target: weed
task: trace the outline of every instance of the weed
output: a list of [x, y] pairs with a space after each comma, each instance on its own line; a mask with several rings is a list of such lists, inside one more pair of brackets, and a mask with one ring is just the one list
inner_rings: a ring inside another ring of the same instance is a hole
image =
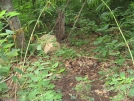
[[85, 40], [79, 39], [78, 40], [74, 39], [76, 40], [71, 40], [71, 45], [75, 46], [80, 47], [89, 43], [89, 40]]
[[95, 40], [93, 44], [96, 45], [100, 45], [96, 48], [95, 53], [97, 53], [97, 56], [106, 57], [110, 55], [113, 56], [119, 56], [120, 55], [120, 51], [119, 50], [122, 45], [120, 44], [118, 44], [118, 40], [112, 40], [112, 38], [113, 36], [104, 35], [103, 37], [99, 37], [96, 41]]
[[[0, 30], [0, 93], [4, 93], [9, 90], [8, 89], [8, 88], [5, 82], [8, 78], [7, 77], [9, 74], [11, 67], [11, 59], [17, 56], [18, 56], [19, 49], [15, 49], [13, 48], [14, 44], [14, 43], [11, 39], [12, 35], [14, 35], [14, 32], [10, 30], [7, 30], [6, 28], [6, 32], [4, 33], [2, 32], [3, 28], [4, 30], [6, 26], [7, 27], [8, 23], [5, 27], [4, 25], [5, 24], [0, 21], [0, 27], [1, 25]], [[7, 14], [5, 10], [1, 12], [0, 15], [0, 20], [2, 20], [6, 22], [7, 24], [7, 19], [11, 18], [12, 17], [17, 15], [17, 14], [13, 12], [8, 14]]]
[[70, 49], [63, 47], [63, 48], [59, 50], [55, 53], [57, 57], [58, 56], [61, 56], [65, 58], [66, 59], [70, 58], [74, 58], [79, 55], [79, 54], [74, 51], [74, 50], [70, 48]]
[[[54, 71], [55, 73], [56, 69], [59, 65], [59, 63], [57, 62], [53, 64], [50, 63], [52, 62], [48, 62], [50, 61], [44, 63], [43, 61], [39, 61], [32, 63], [32, 66], [27, 68], [26, 70], [27, 74], [25, 74], [24, 73], [23, 78], [20, 79], [20, 83], [23, 85], [22, 90], [21, 88], [18, 92], [18, 95], [20, 95], [19, 101], [28, 101], [26, 100], [35, 101], [39, 100], [42, 101], [61, 101], [62, 96], [61, 92], [57, 91], [54, 90], [55, 85], [51, 83], [52, 80], [56, 80], [56, 77]], [[63, 72], [64, 70], [60, 69], [62, 70], [59, 70], [59, 73]]]
[[90, 95], [91, 85], [90, 83], [92, 82], [88, 80], [88, 76], [84, 77], [75, 77], [78, 82], [79, 82], [74, 89], [76, 90], [78, 95], [83, 99], [91, 101], [95, 101], [93, 100], [95, 99], [89, 96]]
[[120, 72], [120, 74], [116, 74], [109, 76], [108, 77], [105, 84], [106, 88], [110, 91], [116, 92], [118, 94], [116, 95], [112, 97], [111, 96], [112, 101], [120, 101], [128, 97], [133, 96], [134, 96], [134, 82], [133, 84], [134, 78], [134, 70], [129, 70], [125, 73], [126, 72]]

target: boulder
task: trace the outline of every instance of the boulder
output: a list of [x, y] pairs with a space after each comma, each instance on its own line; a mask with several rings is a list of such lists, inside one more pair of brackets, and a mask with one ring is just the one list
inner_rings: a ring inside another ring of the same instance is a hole
[[56, 41], [56, 39], [55, 35], [46, 34], [44, 35], [40, 38], [38, 40], [39, 45], [40, 44], [42, 49], [43, 49], [45, 54], [55, 51], [60, 49], [60, 43]]

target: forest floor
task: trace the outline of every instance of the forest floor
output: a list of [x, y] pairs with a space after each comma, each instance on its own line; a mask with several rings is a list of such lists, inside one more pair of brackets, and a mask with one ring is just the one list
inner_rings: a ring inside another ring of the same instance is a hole
[[[115, 64], [112, 63], [108, 61], [101, 61], [95, 58], [91, 57], [79, 57], [71, 60], [67, 60], [65, 61], [65, 65], [67, 72], [62, 78], [55, 82], [56, 86], [56, 89], [61, 89], [63, 94], [63, 101], [111, 101], [110, 98], [111, 97], [115, 96], [117, 93], [106, 90], [105, 85], [105, 80], [108, 75], [109, 70], [110, 68], [115, 67]], [[77, 79], [76, 81], [76, 77], [85, 77], [86, 75], [87, 79], [86, 80], [90, 82], [79, 81]], [[102, 71], [105, 72], [107, 75], [106, 75], [102, 77], [102, 76], [98, 73]], [[134, 101], [131, 99], [124, 99], [126, 100], [121, 100], [124, 101]], [[77, 85], [81, 85], [78, 89], [74, 89]], [[125, 67], [121, 69], [123, 70], [121, 71], [125, 71]], [[89, 86], [86, 85], [90, 84], [89, 85]]]
[[[56, 88], [54, 89], [59, 89], [62, 91], [63, 95], [63, 101], [112, 101], [109, 99], [117, 94], [117, 93], [109, 91], [105, 88], [105, 81], [107, 77], [108, 77], [110, 72], [108, 72], [114, 68], [114, 67], [118, 67], [121, 69], [118, 71], [126, 71], [126, 65], [128, 66], [127, 69], [130, 68], [132, 68], [132, 64], [128, 61], [123, 64], [122, 67], [121, 67], [114, 63], [115, 59], [114, 57], [109, 57], [109, 58], [105, 60], [97, 58], [95, 58], [95, 54], [94, 51], [96, 47], [96, 46], [92, 45], [95, 40], [96, 36], [90, 36], [90, 42], [80, 48], [73, 47], [74, 50], [78, 53], [84, 50], [84, 52], [88, 54], [89, 55], [83, 55], [79, 57], [77, 57], [73, 59], [65, 59], [67, 60], [61, 59], [61, 60], [66, 68], [66, 74], [62, 76], [62, 78], [55, 82]], [[126, 98], [128, 99], [122, 100], [123, 101], [133, 101], [133, 100]], [[77, 77], [83, 77], [83, 79], [77, 80]], [[111, 72], [111, 76], [112, 74], [114, 72]], [[102, 74], [104, 75], [101, 75]]]
[[[105, 90], [104, 86], [104, 82], [100, 77], [98, 72], [102, 70], [101, 69], [105, 70], [106, 73], [107, 69], [108, 68], [109, 68], [111, 64], [105, 64], [104, 62], [100, 62], [100, 61], [94, 58], [90, 57], [81, 57], [71, 60], [67, 60], [65, 63], [65, 64], [67, 71], [66, 75], [63, 75], [62, 79], [59, 79], [59, 80], [55, 82], [56, 86], [56, 89], [61, 89], [64, 96], [63, 97], [63, 101], [90, 101], [89, 99], [95, 98], [94, 99], [94, 101], [110, 101], [109, 97], [113, 95], [113, 93], [106, 90]], [[85, 77], [86, 75], [89, 81], [90, 81], [89, 84], [90, 84], [89, 87], [85, 87], [87, 86], [87, 82], [81, 81], [77, 81], [75, 77]], [[82, 88], [78, 88], [78, 91], [74, 89], [80, 83]], [[78, 98], [75, 99], [75, 97], [76, 97]], [[73, 97], [74, 96], [74, 99]]]
[[[60, 79], [57, 80], [52, 82], [55, 84], [55, 90], [59, 90], [60, 89], [63, 95], [63, 101], [110, 101], [110, 97], [112, 97], [117, 94], [114, 92], [109, 92], [105, 87], [105, 79], [110, 75], [107, 73], [111, 73], [109, 71], [115, 67], [119, 67], [114, 63], [114, 58], [104, 59], [105, 60], [97, 58], [96, 58], [94, 53], [95, 47], [92, 43], [95, 39], [95, 38], [93, 39], [94, 36], [92, 36], [89, 43], [86, 44], [80, 47], [72, 46], [67, 46], [67, 48], [73, 48], [76, 52], [77, 53], [84, 51], [84, 52], [85, 53], [80, 56], [74, 58], [70, 58], [66, 59], [63, 57], [58, 58], [57, 60], [63, 64], [63, 67], [65, 67], [65, 73], [62, 74]], [[38, 56], [37, 55], [35, 59], [34, 55], [33, 57], [30, 57], [30, 61], [33, 62], [37, 61], [38, 60]], [[128, 62], [126, 62], [123, 67], [120, 68], [120, 71], [125, 71], [126, 67], [124, 66], [128, 65]], [[49, 62], [50, 60], [55, 57], [52, 55], [50, 55]], [[127, 99], [125, 100], [122, 101], [132, 101], [134, 100]], [[130, 63], [128, 68], [130, 68], [133, 66]], [[12, 100], [4, 100], [7, 101], [14, 101]], [[111, 74], [113, 73], [112, 71]], [[11, 93], [13, 92], [8, 92]], [[44, 61], [46, 61], [45, 59]], [[87, 39], [88, 41], [88, 38]], [[101, 75], [102, 74], [104, 75]]]

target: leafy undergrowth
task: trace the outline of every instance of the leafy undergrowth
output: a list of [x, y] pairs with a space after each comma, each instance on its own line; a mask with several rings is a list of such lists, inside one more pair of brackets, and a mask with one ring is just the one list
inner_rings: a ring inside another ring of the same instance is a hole
[[[63, 93], [63, 101], [112, 101], [119, 101], [122, 99], [128, 99], [124, 101], [132, 101], [126, 97], [122, 96], [121, 91], [118, 98], [117, 91], [119, 90], [120, 92], [120, 87], [118, 86], [124, 86], [125, 84], [130, 85], [130, 84], [127, 84], [129, 81], [132, 83], [133, 78], [131, 81], [130, 80], [125, 82], [120, 78], [120, 76], [116, 74], [119, 70], [116, 69], [121, 68], [110, 61], [106, 61], [104, 62], [92, 57], [79, 57], [71, 60], [70, 59], [65, 61], [65, 65], [67, 72], [62, 78], [55, 82], [56, 86], [56, 89], [61, 89]], [[114, 76], [117, 75], [117, 79], [119, 76], [119, 81], [111, 81], [113, 80], [112, 76]], [[127, 92], [129, 92], [128, 88], [122, 87]], [[107, 87], [111, 87], [111, 90], [107, 89]], [[114, 85], [116, 89], [116, 90], [111, 86]], [[130, 69], [131, 72], [134, 71]], [[110, 84], [110, 85], [108, 84], [109, 82]], [[131, 68], [130, 66], [129, 68]], [[122, 73], [124, 73], [123, 71]], [[121, 83], [120, 81], [121, 80]]]
[[[134, 77], [134, 72], [132, 69], [133, 67], [130, 60], [124, 60], [121, 56], [117, 58], [113, 57], [115, 56], [104, 58], [110, 54], [111, 50], [117, 52], [116, 50], [112, 50], [116, 41], [112, 41], [110, 45], [110, 40], [106, 40], [108, 36], [105, 36], [103, 39], [99, 38], [98, 41], [94, 41], [93, 37], [96, 38], [96, 36], [92, 36], [92, 37], [89, 41], [85, 39], [83, 44], [79, 39], [79, 41], [69, 45], [63, 46], [62, 49], [54, 53], [46, 55], [30, 56], [27, 61], [23, 68], [24, 72], [20, 70], [22, 65], [23, 64], [13, 63], [11, 68], [16, 72], [11, 72], [11, 75], [9, 75], [9, 79], [6, 79], [7, 86], [2, 86], [1, 88], [2, 92], [0, 97], [6, 101], [10, 100], [11, 101], [16, 101], [14, 100], [21, 101], [133, 101], [134, 91], [134, 83], [133, 85]], [[100, 48], [101, 47], [103, 48], [105, 43], [98, 48], [101, 51], [98, 51], [94, 43], [98, 45], [103, 43], [103, 41], [108, 42], [107, 46], [108, 48], [104, 50]], [[96, 55], [105, 56], [102, 58], [97, 58]], [[104, 55], [98, 55], [102, 53]], [[20, 69], [15, 69], [19, 67]], [[96, 52], [93, 50], [97, 50]]]

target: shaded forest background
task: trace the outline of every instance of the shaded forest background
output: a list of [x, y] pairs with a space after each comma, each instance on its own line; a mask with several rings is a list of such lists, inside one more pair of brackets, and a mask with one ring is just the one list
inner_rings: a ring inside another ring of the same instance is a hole
[[[111, 0], [42, 0], [1, 0], [0, 3], [0, 61], [0, 99], [4, 101], [24, 101], [133, 101], [134, 91], [134, 58], [133, 60], [134, 50], [134, 4], [133, 0], [117, 0], [119, 1]], [[49, 49], [46, 45], [54, 47]], [[9, 4], [13, 8], [9, 9]]]

